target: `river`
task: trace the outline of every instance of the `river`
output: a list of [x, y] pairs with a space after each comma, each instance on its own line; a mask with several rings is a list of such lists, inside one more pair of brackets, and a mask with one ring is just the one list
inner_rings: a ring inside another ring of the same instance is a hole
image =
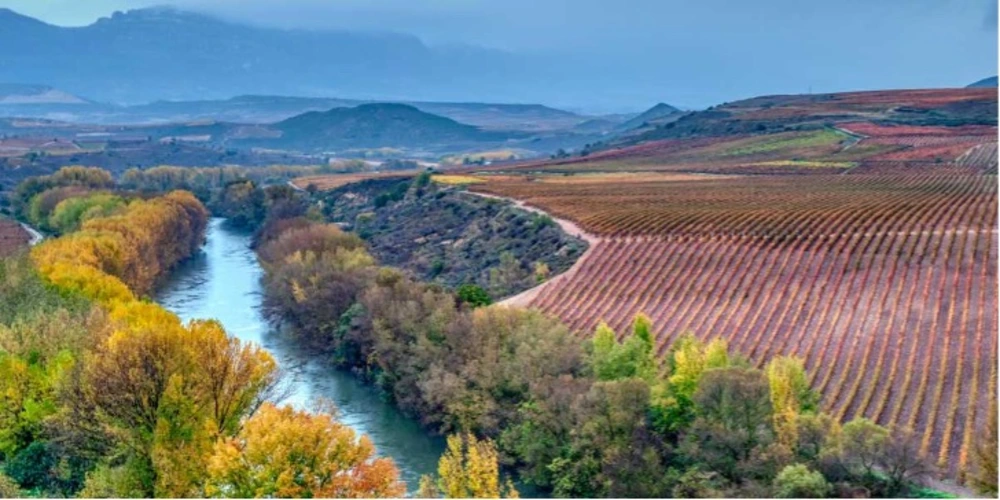
[[339, 421], [370, 437], [379, 455], [392, 457], [411, 491], [416, 489], [421, 475], [436, 472], [437, 461], [444, 449], [443, 439], [431, 436], [420, 427], [417, 422], [404, 416], [392, 405], [381, 399], [375, 389], [360, 382], [350, 374], [333, 369], [322, 357], [305, 351], [268, 324], [261, 315], [262, 290], [260, 280], [263, 272], [250, 246], [250, 234], [227, 226], [223, 219], [213, 218], [209, 225], [206, 244], [201, 252], [181, 265], [159, 289], [155, 297], [156, 301], [185, 320], [200, 318], [215, 318], [221, 322], [230, 335], [260, 344], [273, 355], [286, 375], [292, 393], [285, 402], [300, 408], [311, 409], [314, 402], [325, 399], [337, 405]]

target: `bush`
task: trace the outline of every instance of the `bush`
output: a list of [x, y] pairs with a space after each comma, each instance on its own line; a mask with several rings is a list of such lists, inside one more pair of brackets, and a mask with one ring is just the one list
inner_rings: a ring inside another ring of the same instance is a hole
[[807, 466], [800, 464], [785, 466], [775, 479], [774, 484], [777, 496], [783, 498], [821, 498], [827, 496], [831, 491], [831, 486], [826, 480], [821, 473], [810, 470]]
[[473, 308], [487, 306], [492, 303], [492, 299], [485, 289], [475, 284], [464, 284], [459, 287], [457, 291], [457, 297], [460, 303], [466, 304]]

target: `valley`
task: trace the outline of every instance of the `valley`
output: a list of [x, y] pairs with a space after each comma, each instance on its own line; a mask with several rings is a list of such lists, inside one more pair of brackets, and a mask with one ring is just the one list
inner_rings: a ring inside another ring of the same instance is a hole
[[996, 498], [1000, 441], [1000, 236], [996, 56], [996, 10], [940, 5], [749, 2], [439, 2], [183, 1], [116, 12], [108, 3], [56, 4], [0, 0], [0, 498]]

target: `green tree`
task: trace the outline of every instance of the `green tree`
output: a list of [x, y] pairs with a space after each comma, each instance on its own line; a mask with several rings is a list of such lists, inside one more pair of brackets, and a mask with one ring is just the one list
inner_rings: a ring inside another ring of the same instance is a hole
[[656, 377], [656, 362], [649, 318], [641, 314], [636, 317], [633, 326], [633, 332], [620, 343], [616, 339], [616, 334], [608, 325], [602, 322], [596, 330], [591, 346], [591, 365], [597, 379], [604, 381], [618, 380], [635, 377], [652, 382]]
[[462, 284], [457, 290], [456, 294], [459, 301], [473, 308], [487, 306], [492, 303], [492, 299], [486, 290], [479, 286], [474, 284]]
[[842, 429], [844, 458], [847, 466], [853, 472], [859, 473], [868, 478], [874, 477], [882, 451], [889, 438], [889, 431], [885, 428], [876, 424], [867, 418], [857, 418], [844, 425]]
[[786, 466], [775, 478], [774, 485], [777, 496], [783, 498], [822, 498], [827, 496], [833, 489], [821, 473], [810, 470], [807, 466], [800, 464]]
[[743, 478], [742, 469], [754, 462], [763, 462], [763, 455], [769, 453], [767, 446], [773, 441], [772, 414], [769, 386], [766, 377], [760, 371], [746, 368], [732, 367], [706, 371], [694, 396], [695, 411], [697, 416], [688, 433], [684, 448], [687, 456], [735, 482]]

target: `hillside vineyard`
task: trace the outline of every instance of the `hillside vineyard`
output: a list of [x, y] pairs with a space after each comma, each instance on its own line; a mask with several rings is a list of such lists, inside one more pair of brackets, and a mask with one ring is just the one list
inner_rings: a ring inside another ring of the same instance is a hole
[[974, 431], [984, 426], [990, 395], [996, 392], [997, 338], [997, 178], [969, 169], [956, 173], [893, 175], [833, 175], [693, 179], [689, 176], [636, 177], [596, 175], [589, 183], [512, 177], [471, 186], [474, 190], [512, 197], [574, 221], [600, 238], [573, 275], [546, 288], [529, 305], [560, 317], [579, 333], [590, 334], [602, 320], [621, 333], [637, 313], [649, 313], [656, 328], [658, 354], [664, 354], [674, 339], [689, 331], [702, 339], [725, 337], [733, 348], [761, 365], [778, 354], [803, 356], [814, 387], [824, 396], [824, 406], [842, 420], [864, 415], [882, 424], [911, 425], [921, 436], [921, 448], [954, 474], [967, 466]]

